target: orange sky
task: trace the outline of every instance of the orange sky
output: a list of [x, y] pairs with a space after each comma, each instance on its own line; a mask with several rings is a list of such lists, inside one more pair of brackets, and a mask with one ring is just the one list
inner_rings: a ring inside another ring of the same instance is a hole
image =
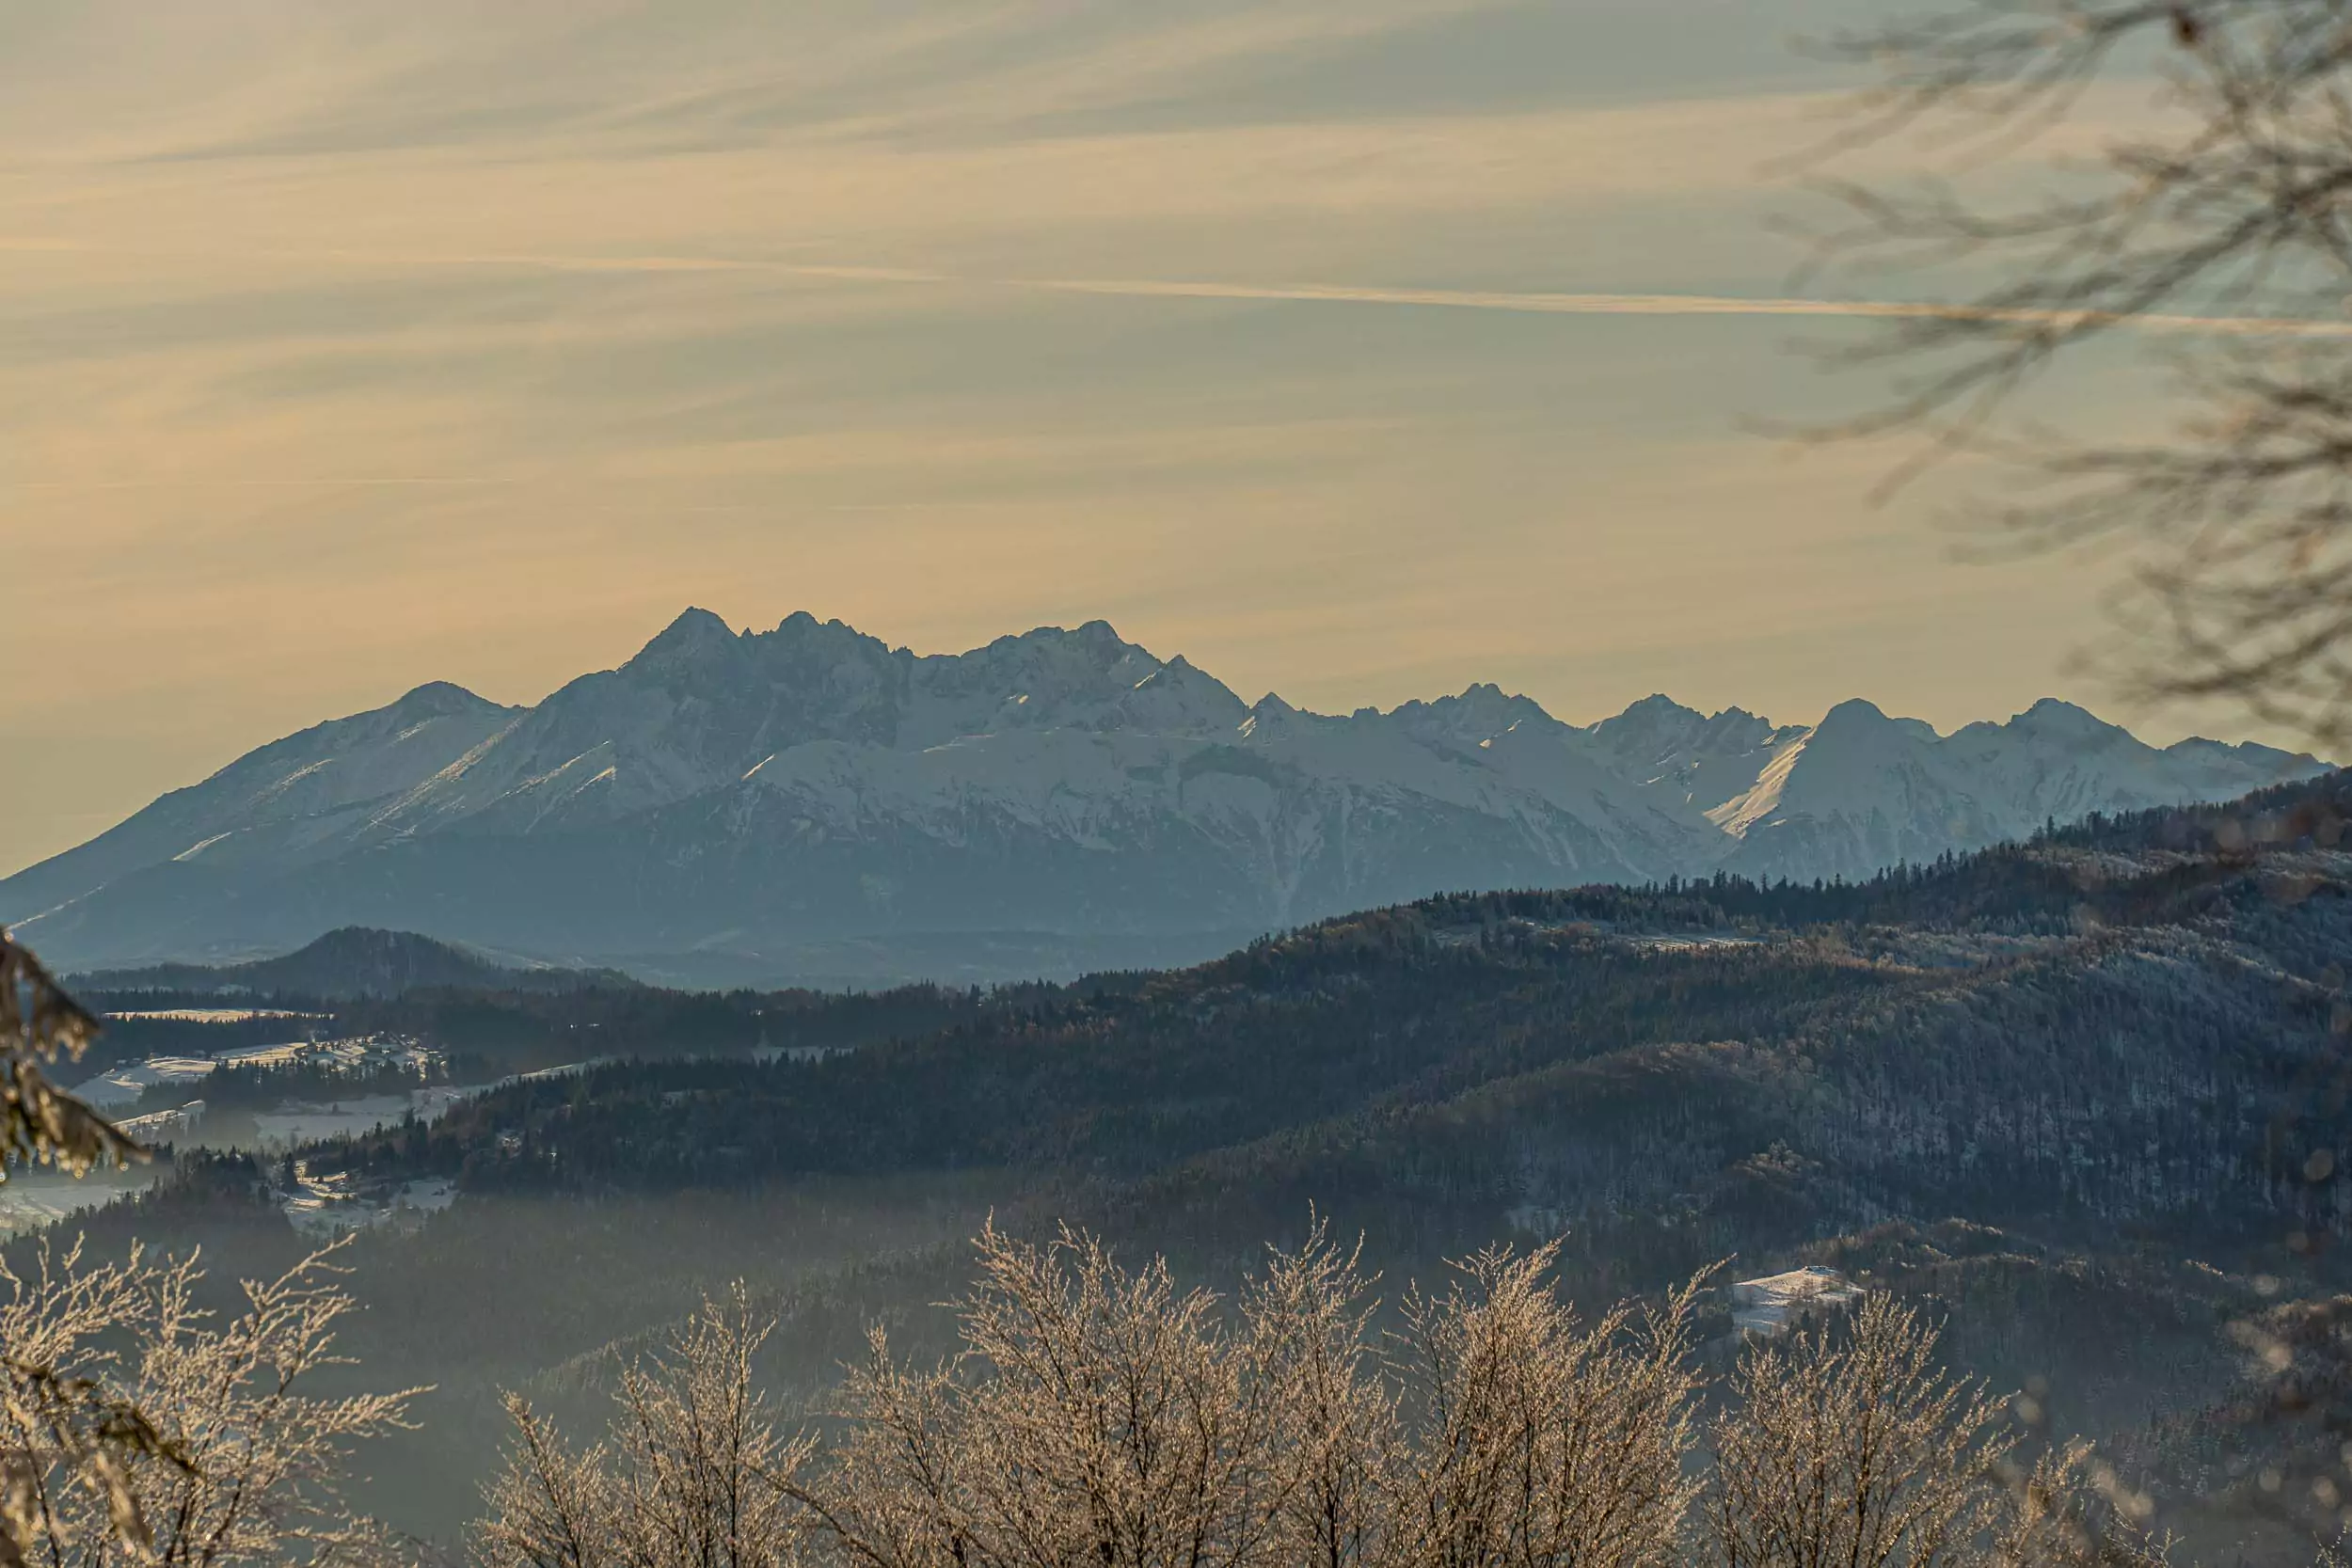
[[1341, 709], [1499, 680], [1580, 720], [1655, 690], [1802, 721], [1857, 693], [1947, 726], [2063, 692], [2111, 709], [2064, 666], [2095, 627], [2101, 569], [1958, 563], [1922, 493], [1867, 505], [1888, 453], [1839, 449], [1799, 456], [1746, 432], [1756, 419], [1833, 406], [1791, 335], [1839, 326], [1706, 304], [1785, 294], [1792, 256], [1764, 221], [1791, 198], [1768, 160], [1818, 134], [1828, 79], [1781, 46], [1784, 26], [1834, 19], [1831, 4], [1339, 0], [1142, 8], [981, 1], [770, 7], [627, 0], [155, 6], [125, 0], [40, 0], [0, 17], [0, 543], [8, 565], [0, 872], [69, 846], [262, 741], [440, 677], [515, 702], [625, 657], [688, 602], [762, 626], [803, 607], [928, 652], [1102, 615], [1163, 656], [1182, 651], [1243, 691]]

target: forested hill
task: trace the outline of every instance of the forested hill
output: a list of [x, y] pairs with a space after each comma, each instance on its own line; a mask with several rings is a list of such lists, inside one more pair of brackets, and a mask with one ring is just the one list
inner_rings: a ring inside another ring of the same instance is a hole
[[135, 969], [94, 972], [74, 976], [77, 989], [112, 993], [157, 993], [192, 998], [232, 996], [330, 1001], [398, 995], [420, 990], [458, 988], [533, 992], [628, 988], [636, 982], [612, 970], [586, 970], [542, 964], [517, 965], [412, 932], [349, 927], [329, 931], [294, 952], [275, 958], [227, 965], [170, 963]]
[[455, 1174], [466, 1190], [598, 1193], [759, 1185], [812, 1175], [1002, 1169], [1176, 1230], [1261, 1235], [1311, 1200], [1441, 1240], [1506, 1226], [1574, 1232], [1589, 1262], [1638, 1273], [1893, 1216], [2217, 1232], [2333, 1227], [2344, 1180], [2307, 1156], [2338, 1144], [2342, 1109], [2324, 1091], [2345, 1042], [2352, 856], [2337, 846], [2347, 793], [2342, 776], [2262, 798], [2233, 816], [2155, 813], [1847, 885], [1707, 883], [1438, 898], [1319, 924], [1194, 969], [953, 1000], [951, 1019], [819, 1060], [627, 1062], [495, 1091], [450, 1115], [329, 1155], [356, 1165]]
[[[455, 1175], [453, 1208], [370, 1230], [349, 1254], [364, 1301], [345, 1345], [385, 1385], [437, 1384], [426, 1430], [386, 1460], [373, 1496], [407, 1528], [453, 1535], [506, 1433], [495, 1390], [582, 1396], [708, 1290], [745, 1276], [781, 1320], [769, 1370], [785, 1395], [814, 1398], [879, 1321], [918, 1358], [945, 1349], [933, 1304], [961, 1290], [982, 1216], [1032, 1234], [1067, 1219], [1225, 1288], [1319, 1209], [1363, 1243], [1389, 1301], [1478, 1247], [1565, 1236], [1563, 1279], [1590, 1307], [1731, 1258], [1732, 1278], [1815, 1261], [1934, 1300], [1958, 1363], [2012, 1389], [2043, 1378], [2055, 1424], [2203, 1465], [2216, 1450], [2201, 1411], [2239, 1409], [2243, 1346], [2229, 1325], [2345, 1290], [2346, 1131], [2352, 863], [2341, 832], [2352, 797], [2343, 776], [2217, 810], [2106, 819], [1859, 883], [1704, 882], [1436, 898], [1318, 924], [1192, 969], [981, 990], [919, 987], [864, 995], [598, 988], [533, 992], [447, 987], [332, 1004], [335, 1032], [415, 1034], [495, 1075], [558, 1062], [607, 1064], [492, 1089], [434, 1123], [298, 1152], [308, 1180], [341, 1164], [384, 1177], [351, 1189], [396, 1194], [395, 1176]], [[90, 1217], [92, 1245], [202, 1245], [221, 1280], [273, 1276], [316, 1242], [286, 1225], [279, 1171], [230, 1156], [188, 1158], [171, 1184]]]

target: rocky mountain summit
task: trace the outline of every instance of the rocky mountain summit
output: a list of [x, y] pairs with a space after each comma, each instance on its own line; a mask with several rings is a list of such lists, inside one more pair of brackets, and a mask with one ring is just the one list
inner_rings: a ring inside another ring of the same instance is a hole
[[2199, 739], [2158, 749], [2058, 700], [1947, 735], [1853, 700], [1809, 726], [1778, 724], [1736, 708], [1708, 716], [1655, 695], [1593, 725], [1572, 725], [1491, 685], [1389, 710], [1319, 716], [1268, 695], [1252, 705], [1181, 657], [1162, 660], [1099, 621], [1005, 637], [964, 654], [921, 656], [803, 611], [756, 634], [691, 609], [618, 669], [580, 676], [532, 707], [506, 707], [443, 682], [264, 746], [78, 847], [0, 881], [0, 916], [58, 960], [81, 967], [280, 952], [343, 925], [400, 927], [561, 962], [618, 964], [666, 980], [979, 978], [1190, 960], [1272, 928], [1440, 891], [1655, 880], [1727, 871], [1763, 879], [1849, 877], [2025, 835], [2051, 820], [2230, 796], [2324, 770], [2311, 756]]

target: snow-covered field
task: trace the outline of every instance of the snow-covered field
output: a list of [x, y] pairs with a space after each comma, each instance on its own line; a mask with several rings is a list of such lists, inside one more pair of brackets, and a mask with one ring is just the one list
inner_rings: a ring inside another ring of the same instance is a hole
[[158, 1055], [103, 1072], [75, 1086], [72, 1092], [86, 1102], [103, 1111], [135, 1104], [150, 1087], [166, 1085], [195, 1091], [215, 1071], [225, 1065], [247, 1069], [311, 1066], [356, 1072], [395, 1065], [423, 1074], [439, 1060], [438, 1053], [405, 1040], [358, 1037], [316, 1041], [303, 1040], [231, 1049], [209, 1054]]
[[214, 1024], [238, 1023], [264, 1020], [289, 1020], [321, 1018], [327, 1015], [272, 1008], [187, 1007], [151, 1010], [121, 1010], [107, 1012], [104, 1017], [111, 1020], [129, 1021], [140, 1020]]
[[450, 1101], [445, 1091], [427, 1089], [405, 1094], [355, 1098], [321, 1105], [291, 1104], [254, 1117], [260, 1142], [266, 1147], [287, 1147], [346, 1136], [359, 1136], [380, 1128], [397, 1125], [413, 1110], [421, 1121], [433, 1119], [445, 1112]]
[[97, 1208], [128, 1192], [141, 1190], [154, 1180], [157, 1173], [151, 1167], [135, 1166], [127, 1172], [100, 1168], [80, 1179], [46, 1167], [10, 1169], [7, 1182], [0, 1185], [0, 1237], [38, 1229]]
[[618, 1058], [601, 1058], [508, 1076], [486, 1084], [425, 1085], [403, 1094], [357, 1097], [318, 1104], [288, 1102], [273, 1111], [255, 1115], [259, 1141], [265, 1147], [281, 1148], [347, 1136], [358, 1136], [382, 1128], [395, 1126], [412, 1113], [421, 1123], [437, 1120], [455, 1103], [510, 1084], [570, 1075]]
[[311, 1174], [305, 1165], [296, 1165], [294, 1188], [279, 1197], [279, 1208], [296, 1231], [317, 1238], [414, 1221], [450, 1207], [457, 1196], [453, 1183], [442, 1179], [424, 1179], [387, 1185], [368, 1185], [345, 1172]]

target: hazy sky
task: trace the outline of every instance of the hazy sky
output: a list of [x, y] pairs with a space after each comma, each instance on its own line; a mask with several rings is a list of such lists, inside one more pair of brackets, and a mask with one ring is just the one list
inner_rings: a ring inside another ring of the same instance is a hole
[[0, 872], [74, 843], [263, 740], [440, 677], [515, 702], [625, 657], [689, 602], [763, 627], [803, 607], [926, 652], [1102, 615], [1162, 656], [1183, 652], [1244, 692], [1342, 710], [1496, 680], [1583, 720], [1653, 690], [1803, 721], [1856, 693], [1944, 726], [2092, 689], [2064, 676], [2066, 654], [2092, 633], [2101, 568], [1960, 564], [1918, 496], [1870, 507], [1884, 452], [1791, 452], [1743, 431], [1756, 419], [1829, 406], [1792, 339], [1836, 324], [1708, 304], [1786, 294], [1796, 253], [1766, 226], [1796, 200], [1769, 160], [1818, 135], [1832, 76], [1788, 48], [1790, 29], [1834, 20], [1833, 0], [1191, 1], [1177, 5], [748, 0], [14, 0], [0, 8], [0, 561], [7, 562]]

